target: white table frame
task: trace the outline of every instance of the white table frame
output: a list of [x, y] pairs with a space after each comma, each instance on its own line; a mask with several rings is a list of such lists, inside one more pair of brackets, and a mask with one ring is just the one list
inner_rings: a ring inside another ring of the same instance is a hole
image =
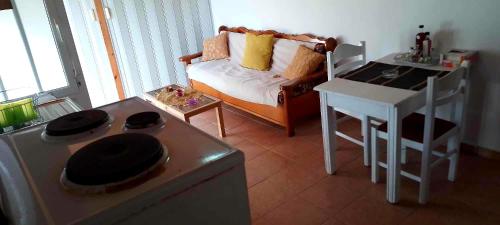
[[[336, 140], [336, 124], [335, 107], [352, 112], [361, 114], [371, 119], [380, 119], [388, 122], [387, 159], [387, 186], [386, 197], [388, 202], [396, 204], [399, 200], [399, 196], [401, 164], [401, 128], [402, 119], [406, 116], [425, 105], [425, 102], [412, 97], [418, 93], [417, 91], [401, 89], [348, 80], [340, 78], [335, 78], [314, 88], [320, 92], [321, 111], [325, 164], [325, 168], [328, 174], [334, 174], [336, 170], [335, 162]], [[394, 53], [376, 61], [385, 63], [399, 65], [393, 61]], [[427, 69], [452, 71], [452, 69], [439, 66], [434, 66], [430, 67], [421, 67]], [[370, 140], [369, 131], [364, 138], [364, 140]], [[365, 145], [366, 148], [371, 145]]]

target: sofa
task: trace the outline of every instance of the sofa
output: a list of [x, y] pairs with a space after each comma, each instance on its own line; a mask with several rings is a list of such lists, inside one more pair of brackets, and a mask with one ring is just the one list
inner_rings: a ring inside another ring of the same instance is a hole
[[[180, 57], [180, 61], [184, 63], [191, 87], [206, 94], [219, 98], [226, 104], [234, 107], [281, 126], [285, 128], [288, 136], [293, 136], [296, 123], [304, 118], [319, 114], [319, 95], [312, 90], [314, 86], [327, 81], [326, 63], [321, 64], [316, 71], [306, 76], [290, 80], [280, 75], [292, 60], [299, 46], [303, 45], [319, 53], [324, 54], [335, 49], [337, 42], [334, 38], [321, 38], [308, 34], [294, 35], [281, 33], [271, 30], [258, 31], [240, 27], [232, 27], [220, 26], [219, 33], [228, 31], [228, 40], [229, 58], [203, 62], [197, 59], [202, 56], [202, 52]], [[270, 34], [274, 36], [273, 54], [271, 60], [271, 68], [267, 71], [253, 70], [240, 66], [245, 46], [245, 36], [247, 32], [258, 34]]]

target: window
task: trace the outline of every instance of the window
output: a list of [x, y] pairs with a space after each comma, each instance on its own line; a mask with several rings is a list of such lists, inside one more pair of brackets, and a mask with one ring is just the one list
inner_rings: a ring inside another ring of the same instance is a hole
[[64, 43], [62, 35], [59, 30], [55, 19], [49, 17], [44, 0], [13, 0], [14, 10], [0, 10], [0, 100], [3, 101], [19, 98], [41, 92], [56, 92], [59, 90], [67, 89], [71, 86], [77, 86], [75, 80], [69, 82], [68, 76], [76, 73], [73, 62], [67, 57], [61, 57], [61, 43]]
[[25, 48], [12, 10], [1, 10], [0, 15], [0, 42], [0, 89], [1, 93], [0, 97], [1, 101], [5, 100], [17, 98], [39, 92], [36, 78], [32, 69], [28, 53]]

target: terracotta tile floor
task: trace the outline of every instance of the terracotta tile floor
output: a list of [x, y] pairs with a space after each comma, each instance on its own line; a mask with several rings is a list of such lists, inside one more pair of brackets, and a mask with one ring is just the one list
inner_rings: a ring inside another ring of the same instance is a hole
[[[468, 224], [500, 224], [500, 162], [468, 154], [461, 154], [458, 180], [453, 183], [447, 181], [447, 163], [443, 164], [434, 170], [431, 186], [431, 202], [424, 207], [417, 203], [418, 191], [418, 184], [402, 178], [401, 202], [395, 206], [385, 202], [385, 179], [379, 184], [372, 184], [369, 177], [370, 169], [362, 165], [362, 152], [360, 147], [338, 138], [340, 144], [337, 153], [338, 173], [332, 176], [327, 175], [324, 169], [320, 121], [319, 117], [305, 121], [296, 127], [296, 137], [287, 138], [283, 129], [262, 121], [232, 108], [227, 107], [223, 110], [227, 137], [222, 139], [245, 153], [247, 181], [252, 219], [253, 224], [263, 225], [296, 224], [324, 225], [393, 224], [423, 224], [427, 225]], [[190, 120], [193, 125], [208, 133], [218, 137], [215, 113], [213, 110], [196, 116]], [[340, 125], [339, 129], [359, 136], [359, 122], [353, 119]], [[404, 166], [418, 168], [419, 154], [410, 151], [408, 164]]]

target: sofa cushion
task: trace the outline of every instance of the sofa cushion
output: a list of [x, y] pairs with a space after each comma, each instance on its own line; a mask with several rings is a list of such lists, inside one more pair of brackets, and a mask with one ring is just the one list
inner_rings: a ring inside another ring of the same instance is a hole
[[228, 58], [229, 57], [228, 44], [228, 36], [227, 32], [222, 32], [222, 33], [212, 38], [207, 39], [203, 42], [203, 46], [202, 61], [208, 61], [212, 60]]
[[233, 63], [237, 65], [241, 65], [243, 57], [245, 46], [245, 42], [246, 42], [244, 34], [233, 32], [228, 32], [228, 44], [229, 48], [230, 60]]
[[246, 41], [244, 54], [242, 63], [241, 65], [247, 68], [254, 69], [262, 71], [270, 69], [270, 66], [274, 41], [273, 34], [265, 35], [267, 34], [258, 35], [250, 33], [246, 33], [245, 38], [246, 36]]
[[278, 97], [280, 90], [280, 85], [288, 81], [287, 79], [282, 77], [276, 77], [274, 72], [268, 71], [259, 71], [245, 68], [233, 63], [228, 60], [213, 60], [215, 61], [200, 62], [189, 65], [187, 68], [188, 77], [196, 81], [201, 82], [227, 95], [250, 102], [268, 105], [276, 107], [278, 104]]
[[294, 79], [302, 77], [312, 73], [316, 70], [321, 63], [325, 61], [325, 56], [310, 49], [302, 45], [300, 45], [296, 52], [293, 60], [283, 73], [283, 76], [289, 79]]
[[[277, 74], [282, 74], [284, 71], [292, 61], [297, 50], [300, 45], [304, 45], [310, 49], [314, 49], [316, 43], [299, 41], [284, 39], [276, 39], [273, 48], [273, 55], [271, 61], [271, 71]], [[228, 42], [230, 58], [231, 62], [237, 65], [241, 64], [245, 47], [245, 35], [240, 33], [232, 32], [228, 32]]]
[[299, 41], [284, 39], [276, 39], [273, 50], [272, 65], [271, 71], [276, 72], [274, 73], [282, 74], [292, 61], [294, 57], [296, 52], [300, 45], [303, 45], [310, 49], [314, 49], [316, 43]]

